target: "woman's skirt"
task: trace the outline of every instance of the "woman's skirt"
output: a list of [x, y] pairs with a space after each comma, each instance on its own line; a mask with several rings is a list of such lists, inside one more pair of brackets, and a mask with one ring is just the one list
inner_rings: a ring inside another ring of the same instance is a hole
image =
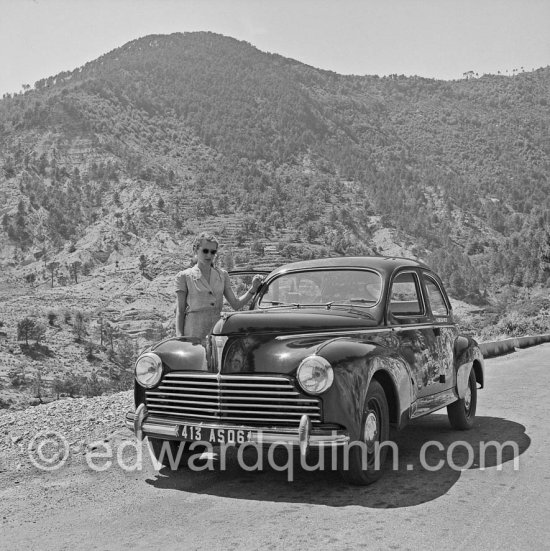
[[211, 331], [216, 322], [220, 319], [220, 313], [215, 309], [209, 309], [200, 311], [186, 313], [184, 325], [184, 336], [195, 337], [204, 340]]

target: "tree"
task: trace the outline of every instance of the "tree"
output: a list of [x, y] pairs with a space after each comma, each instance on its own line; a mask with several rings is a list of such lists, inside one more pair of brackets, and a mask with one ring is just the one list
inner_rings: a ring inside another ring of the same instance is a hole
[[58, 284], [61, 286], [66, 286], [68, 282], [68, 278], [66, 274], [64, 273], [60, 273], [57, 278]]
[[17, 336], [18, 340], [25, 340], [25, 343], [28, 347], [29, 341], [28, 343], [29, 338], [32, 338], [32, 333], [35, 328], [36, 324], [35, 320], [27, 317], [18, 322], [17, 329]]
[[141, 254], [139, 258], [139, 268], [142, 275], [146, 274], [145, 273], [145, 271], [148, 265], [148, 261], [146, 256], [143, 254]]
[[40, 367], [38, 367], [36, 371], [36, 372], [33, 383], [33, 389], [35, 397], [38, 398], [39, 402], [42, 403], [42, 397], [43, 385], [42, 372]]
[[51, 286], [53, 289], [54, 283], [54, 277], [60, 265], [60, 263], [56, 261], [52, 261], [46, 266], [49, 271], [50, 271], [51, 275]]
[[18, 340], [25, 340], [25, 343], [28, 347], [29, 343], [29, 339], [33, 339], [37, 343], [45, 336], [46, 332], [46, 327], [44, 324], [32, 319], [32, 318], [27, 317], [18, 322], [17, 329], [17, 336]]
[[80, 311], [76, 311], [74, 316], [73, 331], [76, 337], [76, 342], [81, 342], [82, 337], [87, 334], [86, 319], [84, 313]]
[[46, 334], [46, 325], [40, 322], [36, 322], [34, 328], [32, 332], [31, 337], [37, 343], [43, 339]]
[[[114, 342], [117, 332], [115, 328], [107, 322], [105, 323], [101, 322], [101, 329], [109, 348], [109, 353], [111, 357], [114, 355]], [[101, 340], [103, 344], [103, 337]]]
[[78, 274], [82, 267], [82, 263], [80, 261], [76, 261], [70, 264], [70, 272], [75, 281], [76, 285], [78, 282]]

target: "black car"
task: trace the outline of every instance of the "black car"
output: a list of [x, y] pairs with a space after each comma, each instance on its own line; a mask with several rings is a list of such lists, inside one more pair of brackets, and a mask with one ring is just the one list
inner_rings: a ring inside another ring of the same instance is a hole
[[[127, 414], [126, 421], [139, 438], [147, 436], [155, 454], [162, 460], [161, 447], [167, 441], [173, 451], [194, 441], [239, 445], [254, 442], [265, 446], [278, 441], [297, 447], [304, 456], [313, 447], [349, 449], [348, 459], [340, 469], [345, 481], [366, 485], [381, 476], [378, 461], [384, 461], [390, 424], [400, 430], [413, 419], [446, 407], [452, 428], [462, 430], [473, 427], [478, 389], [484, 387], [483, 357], [475, 340], [460, 335], [453, 318], [451, 306], [440, 278], [422, 263], [402, 258], [374, 257], [344, 257], [290, 263], [275, 270], [266, 277], [248, 311], [225, 313], [204, 342], [185, 337], [169, 338], [149, 348], [136, 362], [135, 411]], [[350, 443], [363, 443], [352, 449]]]

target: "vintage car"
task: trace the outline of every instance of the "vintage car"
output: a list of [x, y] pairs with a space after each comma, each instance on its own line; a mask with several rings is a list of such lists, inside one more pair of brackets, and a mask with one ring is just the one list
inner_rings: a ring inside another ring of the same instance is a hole
[[[344, 257], [289, 263], [268, 274], [247, 311], [224, 313], [204, 343], [187, 337], [170, 338], [148, 348], [137, 360], [135, 368], [135, 412], [128, 412], [125, 422], [139, 438], [148, 437], [153, 452], [162, 459], [161, 448], [167, 442], [174, 451], [195, 441], [242, 444], [253, 442], [266, 446], [277, 441], [287, 443], [303, 455], [313, 448], [348, 448], [349, 456], [339, 470], [346, 481], [355, 484], [369, 484], [381, 476], [377, 459], [383, 464], [387, 447], [378, 445], [389, 439], [389, 427], [404, 428], [410, 420], [446, 407], [451, 426], [459, 431], [473, 427], [478, 389], [484, 386], [484, 359], [474, 339], [460, 335], [453, 319], [451, 305], [440, 278], [424, 264], [409, 259], [382, 257]], [[362, 442], [365, 446], [350, 447], [352, 442]]]

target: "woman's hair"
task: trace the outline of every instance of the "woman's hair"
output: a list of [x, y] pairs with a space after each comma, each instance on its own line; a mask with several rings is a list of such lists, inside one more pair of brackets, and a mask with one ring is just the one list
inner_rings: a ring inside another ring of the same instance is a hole
[[[197, 262], [197, 252], [203, 241], [213, 241], [219, 248], [220, 243], [215, 235], [205, 232], [200, 232], [193, 240], [193, 262]], [[214, 266], [214, 259], [212, 259], [212, 266]]]
[[217, 237], [213, 235], [206, 232], [202, 232], [194, 238], [192, 245], [192, 249], [195, 253], [199, 248], [203, 240], [206, 241], [215, 242], [218, 247], [219, 245], [219, 241]]
[[[213, 235], [206, 232], [202, 232], [196, 236], [193, 241], [192, 246], [193, 258], [193, 262], [197, 262], [197, 252], [203, 240], [208, 241], [215, 242], [219, 248], [219, 241], [217, 237]], [[211, 265], [214, 266], [215, 259], [213, 258], [211, 261]]]

